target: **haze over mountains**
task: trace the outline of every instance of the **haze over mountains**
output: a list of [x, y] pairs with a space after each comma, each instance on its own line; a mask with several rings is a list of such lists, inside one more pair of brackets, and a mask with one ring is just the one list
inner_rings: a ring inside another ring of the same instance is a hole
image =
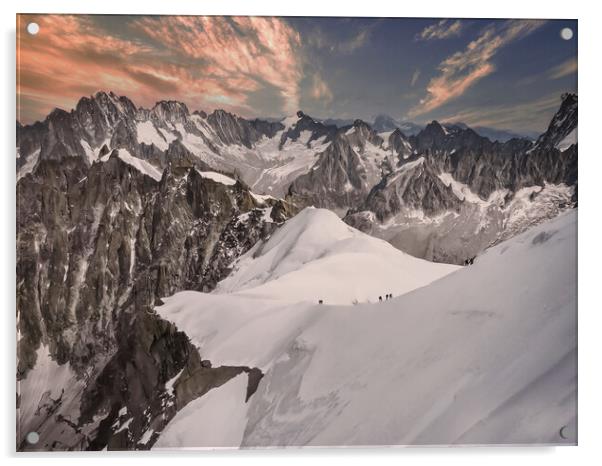
[[[318, 349], [328, 347], [326, 334], [345, 323], [340, 314], [358, 309], [358, 316], [347, 322], [352, 333], [366, 328], [379, 296], [390, 293], [403, 296], [383, 305], [386, 312], [370, 332], [377, 336], [384, 326], [407, 326], [417, 315], [395, 316], [400, 309], [416, 308], [420, 295], [452, 296], [456, 285], [490, 290], [474, 298], [482, 304], [501, 290], [490, 283], [502, 279], [505, 298], [515, 293], [517, 301], [529, 294], [511, 272], [510, 258], [524, 258], [525, 279], [536, 275], [543, 257], [570, 261], [577, 197], [577, 95], [564, 94], [547, 130], [534, 141], [520, 137], [495, 142], [469, 127], [431, 122], [423, 128], [386, 126], [390, 120], [339, 122], [319, 121], [300, 111], [280, 121], [245, 119], [219, 109], [209, 114], [175, 101], [161, 101], [151, 108], [140, 108], [125, 96], [101, 92], [81, 99], [73, 111], [55, 110], [39, 123], [17, 127], [17, 278], [19, 406], [18, 449], [28, 449], [23, 437], [33, 429], [41, 435], [41, 445], [54, 449], [151, 448], [175, 416], [190, 403], [208, 405], [206, 396], [222, 385], [244, 393], [243, 401], [232, 406], [243, 417], [235, 419], [238, 445], [352, 443], [372, 440], [368, 431], [331, 433], [336, 403], [370, 406], [371, 392], [355, 393], [368, 379], [351, 380], [347, 365], [329, 379]], [[560, 367], [566, 376], [573, 344], [570, 292], [560, 307], [549, 285], [559, 292], [574, 285], [573, 269], [559, 270], [554, 282], [533, 282], [532, 302], [542, 306], [527, 318], [542, 349], [539, 367]], [[503, 308], [471, 315], [469, 302], [446, 308], [427, 300], [432, 315], [461, 321], [452, 341], [467, 339], [482, 322], [491, 334], [512, 329], [526, 308], [518, 305], [497, 324]], [[470, 430], [439, 430], [417, 425], [416, 430], [382, 439], [394, 441], [454, 442], [491, 439]], [[288, 403], [293, 395], [280, 379], [290, 369], [300, 382], [308, 369], [314, 389], [323, 380], [331, 382], [332, 394], [313, 391], [301, 407]], [[537, 396], [540, 382], [526, 376], [487, 401], [493, 411], [504, 397], [518, 396], [512, 410]], [[574, 392], [571, 383], [549, 393], [551, 401], [566, 400], [553, 419], [570, 424]], [[510, 369], [509, 361], [483, 358], [467, 371], [489, 364], [483, 389], [489, 392], [494, 375]], [[287, 430], [277, 433], [278, 418], [265, 405], [265, 399], [282, 399]], [[493, 268], [485, 274], [456, 267], [476, 255]], [[507, 428], [504, 419], [494, 416], [485, 423], [492, 437]], [[371, 338], [365, 342], [366, 355], [392, 354]], [[325, 327], [312, 327], [314, 319], [326, 306], [315, 306], [319, 298], [333, 305], [322, 318]], [[458, 393], [467, 404], [469, 394], [459, 384], [456, 391], [428, 394], [448, 400]], [[303, 419], [326, 417], [323, 424], [303, 424], [291, 417], [302, 407]], [[448, 423], [456, 410], [439, 404], [438, 416]], [[562, 348], [547, 346], [556, 334], [568, 336]], [[531, 435], [526, 427], [508, 440], [521, 442]], [[528, 334], [520, 334], [521, 349], [530, 351]], [[447, 373], [433, 379], [443, 385], [454, 377]], [[553, 327], [539, 327], [554, 311]], [[344, 415], [355, 421], [362, 412], [354, 409]], [[554, 431], [532, 440], [553, 441]], [[438, 355], [440, 346], [420, 349]], [[479, 377], [463, 379], [469, 389]], [[232, 435], [219, 437], [231, 447]], [[534, 369], [525, 362], [523, 375]], [[242, 418], [257, 421], [250, 428]], [[272, 328], [271, 338], [259, 337]], [[334, 343], [346, 346], [344, 337]]]

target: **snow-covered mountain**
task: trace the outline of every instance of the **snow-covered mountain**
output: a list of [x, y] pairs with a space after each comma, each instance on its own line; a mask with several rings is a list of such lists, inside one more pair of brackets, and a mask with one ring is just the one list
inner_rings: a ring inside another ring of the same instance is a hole
[[577, 130], [576, 95], [566, 95], [547, 131], [534, 143], [519, 138], [503, 143], [492, 142], [470, 129], [446, 127], [434, 121], [418, 134], [408, 138], [413, 151], [410, 157], [400, 159], [397, 167], [385, 176], [366, 196], [364, 203], [350, 210], [345, 218], [348, 223], [369, 233], [385, 239], [405, 251], [431, 260], [458, 263], [479, 253], [487, 247], [523, 231], [577, 204], [577, 155], [576, 134]]
[[[547, 131], [534, 142], [522, 138], [494, 143], [469, 128], [432, 123], [414, 133], [396, 127], [384, 131], [360, 120], [337, 126], [299, 112], [280, 121], [242, 118], [220, 109], [208, 114], [175, 101], [161, 101], [151, 108], [140, 108], [124, 96], [101, 92], [81, 99], [73, 111], [53, 110], [44, 121], [24, 126], [17, 123], [17, 281], [19, 410], [18, 449], [30, 448], [23, 440], [26, 433], [35, 429], [41, 436], [39, 447], [61, 449], [143, 449], [153, 446], [170, 420], [190, 403], [216, 409], [209, 401], [244, 386], [246, 398], [251, 400], [265, 373], [275, 367], [270, 355], [281, 354], [321, 312], [332, 316], [355, 310], [362, 315], [373, 314], [367, 302], [388, 294], [410, 296], [457, 276], [472, 276], [472, 269], [456, 270], [462, 261], [555, 217], [568, 218], [577, 201], [577, 96], [566, 94]], [[402, 315], [406, 298], [398, 297], [399, 309], [390, 300], [377, 309]], [[264, 444], [259, 423], [246, 444]], [[199, 299], [207, 306], [194, 315], [184, 311]], [[215, 332], [200, 338], [197, 318]], [[170, 310], [181, 301], [183, 322]], [[250, 329], [267, 338], [246, 339], [245, 332]], [[390, 319], [389, 325], [409, 326], [410, 321]], [[229, 406], [243, 414], [248, 407], [233, 402]], [[207, 438], [221, 439], [219, 430], [206, 431]], [[159, 307], [162, 317], [153, 310], [166, 296], [166, 307]], [[231, 325], [228, 336], [214, 325]], [[232, 349], [228, 363], [219, 351]], [[244, 346], [248, 357], [238, 358]], [[354, 346], [343, 339], [342, 347]]]
[[[576, 211], [572, 211], [486, 251], [474, 265], [454, 270], [389, 251], [391, 262], [386, 257], [387, 244], [348, 229], [333, 214], [317, 210], [307, 210], [287, 222], [271, 239], [240, 260], [240, 268], [211, 294], [191, 292], [177, 293], [157, 309], [160, 315], [176, 324], [216, 362], [260, 367], [264, 374], [252, 397], [247, 401], [249, 378], [244, 373], [185, 406], [164, 429], [154, 447], [165, 448], [217, 446], [221, 447], [367, 445], [530, 444], [576, 444], [576, 254]], [[383, 288], [406, 293], [380, 303], [373, 298]], [[173, 382], [175, 393], [185, 389], [185, 377]], [[335, 289], [322, 306], [314, 299]], [[366, 267], [364, 255], [383, 264]], [[357, 290], [357, 278], [363, 278], [367, 288]], [[392, 275], [387, 267], [393, 263], [400, 273]], [[406, 282], [415, 270], [418, 281]], [[360, 299], [355, 306], [347, 301], [354, 296]]]
[[[398, 129], [408, 136], [417, 135], [425, 127], [408, 121], [399, 121], [388, 115], [380, 114], [373, 118], [372, 127], [379, 132], [388, 132]], [[478, 125], [471, 127], [480, 135], [489, 139], [493, 142], [497, 141], [502, 143], [514, 139], [525, 139], [536, 140], [539, 134], [531, 132], [527, 132], [521, 134], [508, 130], [494, 128]], [[458, 127], [464, 129], [470, 128], [463, 122], [449, 122], [444, 125], [449, 128]]]
[[[267, 296], [289, 302], [309, 301], [314, 303], [320, 299], [329, 304], [347, 304], [377, 300], [378, 296], [390, 293], [399, 295], [425, 285], [456, 269], [453, 265], [431, 263], [411, 256], [396, 249], [389, 244], [360, 232], [343, 223], [333, 212], [325, 209], [306, 208], [287, 222], [266, 241], [259, 242], [233, 265], [233, 270], [217, 287], [215, 293], [231, 293], [236, 292], [245, 296]], [[375, 271], [366, 277], [360, 270]]]
[[[444, 213], [458, 213], [466, 199], [457, 199], [450, 181], [464, 185], [481, 201], [488, 202], [491, 196], [504, 198], [505, 207], [524, 187], [541, 192], [549, 183], [556, 190], [572, 191], [576, 184], [577, 96], [566, 95], [548, 130], [534, 143], [526, 139], [511, 139], [504, 143], [493, 142], [464, 125], [442, 125], [435, 120], [419, 131], [406, 133], [388, 117], [380, 115], [374, 126], [357, 119], [350, 125], [339, 127], [321, 122], [301, 112], [279, 122], [245, 119], [221, 110], [209, 114], [199, 111], [190, 112], [184, 104], [172, 101], [160, 101], [151, 109], [137, 108], [128, 98], [100, 92], [89, 98], [82, 98], [73, 111], [55, 110], [42, 122], [27, 126], [17, 125], [17, 166], [19, 179], [35, 169], [40, 159], [61, 160], [66, 157], [82, 158], [87, 167], [114, 149], [123, 149], [161, 171], [171, 162], [229, 173], [245, 182], [255, 193], [287, 198], [300, 209], [307, 205], [330, 208], [347, 217], [350, 223], [401, 245], [412, 241], [395, 239], [397, 232], [382, 233], [384, 221], [398, 223], [400, 211], [411, 211], [412, 215], [404, 215], [406, 225], [413, 217], [432, 219]], [[420, 256], [438, 260], [461, 261], [462, 251], [449, 251], [448, 255], [437, 253]], [[544, 210], [554, 212], [575, 200], [570, 194]], [[422, 182], [402, 175], [412, 166], [423, 170]], [[487, 213], [475, 224], [492, 222], [492, 216]], [[413, 163], [422, 157], [425, 165], [404, 165]], [[414, 180], [410, 185], [399, 185], [407, 179]], [[409, 226], [422, 228], [424, 221]], [[499, 239], [494, 233], [486, 242]], [[412, 248], [414, 253], [425, 248]]]
[[[506, 142], [512, 139], [524, 139], [535, 140], [539, 135], [538, 133], [531, 131], [527, 131], [523, 133], [518, 133], [513, 131], [488, 127], [484, 126], [476, 125], [472, 127], [478, 134], [487, 138], [494, 142], [496, 141], [501, 142]], [[469, 126], [461, 122], [452, 124], [466, 128]]]
[[17, 127], [17, 157], [18, 179], [33, 170], [39, 159], [61, 159], [67, 157], [82, 157], [88, 166], [101, 157], [100, 153], [121, 148], [163, 170], [171, 159], [170, 154], [185, 152], [191, 163], [205, 164], [215, 169], [235, 174], [260, 193], [282, 196], [291, 181], [314, 163], [316, 156], [332, 138], [337, 128], [316, 122], [301, 112], [281, 122], [244, 119], [219, 109], [208, 115], [200, 111], [190, 112], [182, 102], [160, 101], [152, 109], [138, 108], [126, 97], [119, 97], [112, 93], [99, 92], [95, 96], [82, 98], [73, 111], [54, 110], [44, 121], [33, 125]]

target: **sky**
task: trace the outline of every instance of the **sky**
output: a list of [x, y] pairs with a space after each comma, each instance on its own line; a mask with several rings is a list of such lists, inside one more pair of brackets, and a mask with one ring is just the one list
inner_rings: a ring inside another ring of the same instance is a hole
[[[17, 19], [17, 119], [25, 125], [42, 119], [56, 107], [71, 110], [80, 98], [104, 90], [129, 97], [137, 106], [150, 107], [160, 100], [180, 100], [192, 110], [211, 111], [219, 107], [245, 117], [282, 117], [300, 110], [316, 118], [371, 119], [381, 113], [397, 119], [422, 124], [434, 120], [532, 133], [544, 131], [560, 102], [562, 92], [577, 92], [577, 20], [511, 20], [416, 18], [319, 18], [86, 15], [19, 15]], [[569, 41], [562, 38], [559, 31], [570, 27], [575, 34]], [[30, 35], [25, 28], [33, 21], [40, 26], [38, 34]]]

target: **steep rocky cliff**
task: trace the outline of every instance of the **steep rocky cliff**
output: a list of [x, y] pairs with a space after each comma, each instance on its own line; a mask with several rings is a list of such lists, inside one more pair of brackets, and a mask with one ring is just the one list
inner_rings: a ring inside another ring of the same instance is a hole
[[[154, 314], [153, 307], [161, 298], [182, 289], [210, 290], [229, 273], [229, 265], [292, 213], [282, 201], [256, 196], [242, 183], [217, 172], [205, 172], [196, 167], [168, 164], [160, 176], [137, 165], [121, 150], [115, 150], [89, 166], [81, 157], [44, 158], [17, 183], [17, 280], [19, 405], [20, 409], [18, 448], [67, 449], [148, 448], [169, 419], [186, 403], [243, 371], [249, 373], [249, 394], [261, 376], [260, 370], [247, 367], [213, 367], [180, 331]], [[39, 432], [41, 442], [31, 448], [23, 440], [29, 431]], [[64, 378], [47, 372], [56, 365]]]

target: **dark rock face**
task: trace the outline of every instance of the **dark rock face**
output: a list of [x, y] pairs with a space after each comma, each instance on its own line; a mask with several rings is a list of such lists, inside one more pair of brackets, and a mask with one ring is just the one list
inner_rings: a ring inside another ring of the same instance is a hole
[[166, 168], [170, 164], [174, 166], [187, 167], [196, 167], [202, 170], [210, 171], [212, 168], [197, 157], [178, 140], [174, 140], [169, 144], [168, 148], [163, 157], [159, 157], [159, 163], [162, 168]]
[[280, 148], [282, 148], [287, 141], [287, 140], [296, 141], [304, 131], [309, 131], [311, 135], [307, 142], [308, 146], [313, 141], [317, 140], [324, 137], [324, 142], [328, 142], [332, 141], [339, 130], [336, 125], [327, 125], [321, 122], [315, 120], [301, 111], [296, 113], [299, 119], [293, 127], [289, 128], [286, 132], [282, 134], [280, 142]]
[[[381, 146], [384, 141], [369, 125], [361, 120], [355, 120], [353, 126], [349, 128], [345, 128], [341, 129], [347, 133], [347, 138], [352, 146], [358, 147], [360, 153], [364, 151], [367, 143], [370, 143], [375, 146]], [[353, 129], [353, 131], [349, 130]]]
[[159, 101], [150, 112], [150, 119], [160, 124], [169, 123], [173, 124], [178, 123], [186, 123], [190, 114], [186, 105], [180, 102], [174, 101]]
[[398, 212], [405, 206], [411, 206], [415, 209], [423, 212], [427, 215], [433, 215], [443, 211], [457, 211], [461, 202], [453, 193], [451, 189], [440, 180], [436, 172], [423, 157], [407, 162], [406, 169], [390, 174], [383, 178], [382, 182], [371, 190], [366, 199], [365, 204], [370, 205], [372, 211], [380, 221], [384, 221], [394, 214]]
[[[346, 210], [363, 202], [373, 185], [393, 170], [394, 161], [391, 156], [400, 157], [406, 149], [400, 141], [398, 146], [392, 145], [390, 153], [385, 150], [385, 141], [366, 123], [361, 120], [355, 120], [353, 125], [340, 128], [335, 134], [331, 143], [319, 156], [317, 161], [308, 172], [295, 179], [289, 189], [288, 195], [291, 201], [299, 204]], [[392, 136], [394, 142], [404, 135], [400, 132]], [[375, 150], [380, 156], [370, 152]]]
[[408, 158], [412, 153], [413, 149], [409, 140], [401, 130], [395, 129], [391, 134], [388, 139], [388, 145], [398, 156], [399, 160], [398, 165], [402, 164], [404, 159]]
[[[105, 161], [88, 165], [78, 156], [41, 159], [33, 172], [24, 176], [17, 184], [17, 305], [20, 336], [18, 344], [18, 378], [27, 382], [27, 376], [36, 366], [39, 348], [44, 345], [57, 365], [69, 363], [73, 376], [58, 399], [19, 399], [20, 409], [37, 406], [37, 414], [19, 425], [17, 447], [25, 450], [24, 435], [34, 428], [41, 436], [39, 447], [54, 449], [149, 448], [163, 427], [183, 405], [243, 371], [249, 374], [249, 397], [262, 374], [256, 369], [244, 367], [210, 367], [184, 334], [154, 314], [153, 307], [161, 297], [186, 289], [210, 291], [229, 271], [229, 264], [272, 231], [276, 224], [264, 221], [266, 205], [258, 203], [241, 182], [230, 187], [201, 176], [195, 167], [167, 165], [160, 182], [138, 171], [114, 153]], [[267, 200], [280, 222], [293, 212], [283, 201]], [[164, 384], [180, 373], [170, 392]], [[141, 444], [141, 437], [151, 429], [155, 432]]]
[[338, 135], [335, 139], [319, 157], [317, 162], [309, 173], [302, 175], [293, 182], [289, 189], [289, 197], [293, 202], [303, 205], [313, 205], [319, 207], [342, 207], [352, 205], [359, 201], [368, 192], [364, 181], [366, 174], [358, 154], [353, 150], [349, 142], [345, 137]]
[[222, 110], [216, 110], [207, 117], [207, 121], [219, 138], [221, 142], [228, 145], [235, 144], [242, 145], [251, 149], [255, 143], [264, 136], [273, 137], [277, 131], [284, 128], [282, 124], [275, 122], [270, 122], [258, 120], [249, 121]]
[[576, 128], [578, 104], [577, 94], [566, 94], [562, 96], [562, 102], [559, 110], [553, 118], [546, 132], [539, 137], [535, 144], [535, 148], [540, 150], [553, 149], [567, 136]]

